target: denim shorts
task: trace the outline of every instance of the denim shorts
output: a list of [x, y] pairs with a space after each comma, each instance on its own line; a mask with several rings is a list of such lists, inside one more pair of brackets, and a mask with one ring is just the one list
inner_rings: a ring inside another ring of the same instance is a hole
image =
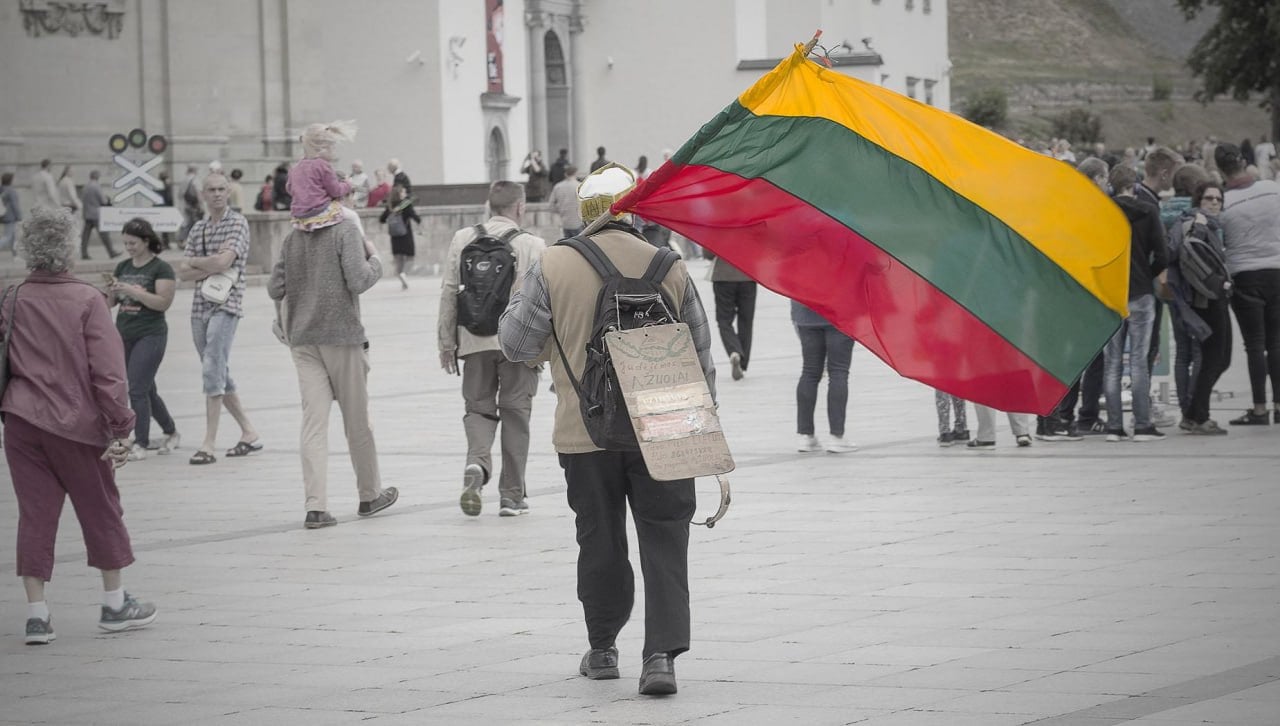
[[215, 312], [207, 319], [193, 317], [191, 321], [193, 338], [202, 366], [202, 383], [203, 391], [206, 396], [218, 396], [235, 392], [236, 388], [229, 374], [229, 354], [238, 324], [239, 318], [233, 314], [222, 312]]

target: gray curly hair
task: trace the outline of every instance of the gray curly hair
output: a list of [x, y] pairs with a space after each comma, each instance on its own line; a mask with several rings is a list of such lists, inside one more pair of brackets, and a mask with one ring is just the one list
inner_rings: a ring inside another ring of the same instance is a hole
[[23, 237], [20, 244], [28, 269], [60, 273], [70, 269], [72, 256], [72, 244], [75, 227], [75, 221], [67, 209], [37, 208], [23, 224]]

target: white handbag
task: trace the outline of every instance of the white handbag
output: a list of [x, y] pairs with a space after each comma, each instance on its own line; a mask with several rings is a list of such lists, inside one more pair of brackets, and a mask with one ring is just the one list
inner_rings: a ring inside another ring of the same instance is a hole
[[233, 276], [224, 272], [211, 274], [200, 283], [199, 291], [202, 297], [209, 301], [219, 305], [225, 304], [231, 295], [238, 280], [238, 276]]

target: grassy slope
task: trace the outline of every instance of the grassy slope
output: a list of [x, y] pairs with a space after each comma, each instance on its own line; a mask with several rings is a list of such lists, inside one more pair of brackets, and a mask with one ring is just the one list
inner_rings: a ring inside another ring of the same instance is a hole
[[[1205, 19], [1188, 25], [1174, 9], [1172, 0], [951, 0], [949, 17], [954, 107], [959, 109], [966, 93], [985, 86], [1003, 87], [1010, 96], [1010, 122], [1006, 132], [1013, 136], [1048, 137], [1050, 130], [1049, 118], [1071, 107], [1086, 107], [1103, 119], [1103, 134], [1112, 148], [1140, 144], [1148, 134], [1169, 142], [1202, 137], [1210, 132], [1225, 140], [1254, 139], [1267, 129], [1267, 115], [1255, 105], [1242, 105], [1228, 100], [1205, 106], [1188, 100], [1197, 84], [1177, 54], [1191, 46], [1206, 26]], [[1175, 87], [1173, 102], [1150, 101], [1152, 78], [1157, 75], [1170, 79]], [[1165, 36], [1158, 43], [1150, 38], [1155, 33]]]

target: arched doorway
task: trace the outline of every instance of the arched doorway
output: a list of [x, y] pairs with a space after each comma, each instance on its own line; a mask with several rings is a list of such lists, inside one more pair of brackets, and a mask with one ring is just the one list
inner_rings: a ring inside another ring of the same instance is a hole
[[486, 161], [488, 172], [488, 179], [490, 183], [507, 179], [509, 158], [508, 157], [508, 148], [504, 133], [501, 128], [496, 126], [491, 129], [486, 146]]
[[571, 148], [571, 110], [569, 76], [566, 60], [559, 38], [554, 30], [548, 30], [544, 37], [544, 54], [546, 87], [547, 139], [548, 147], [544, 152], [544, 159], [555, 159], [560, 148]]

